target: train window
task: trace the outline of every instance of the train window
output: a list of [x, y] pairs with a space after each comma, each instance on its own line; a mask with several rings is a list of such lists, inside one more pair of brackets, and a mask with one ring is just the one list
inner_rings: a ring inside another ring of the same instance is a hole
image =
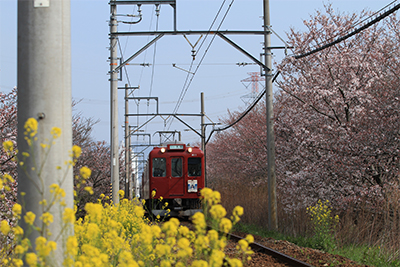
[[172, 177], [182, 177], [182, 158], [172, 158], [171, 161], [171, 173]]
[[153, 178], [154, 177], [165, 177], [166, 175], [166, 159], [164, 158], [153, 158], [152, 167]]
[[202, 169], [201, 162], [201, 158], [188, 158], [188, 176], [201, 176], [201, 167]]

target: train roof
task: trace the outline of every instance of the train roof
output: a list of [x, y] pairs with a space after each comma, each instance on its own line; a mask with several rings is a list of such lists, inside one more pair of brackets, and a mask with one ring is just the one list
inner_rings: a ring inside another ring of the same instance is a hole
[[[193, 146], [187, 145], [181, 142], [182, 143], [178, 143], [172, 142], [174, 143], [169, 143], [164, 146], [155, 147], [154, 146], [150, 154], [158, 153], [161, 151], [161, 153], [170, 152], [185, 152], [192, 153], [192, 151], [196, 153], [196, 154], [200, 153], [203, 154], [203, 151], [197, 146]], [[164, 151], [161, 150], [163, 150], [164, 148]]]

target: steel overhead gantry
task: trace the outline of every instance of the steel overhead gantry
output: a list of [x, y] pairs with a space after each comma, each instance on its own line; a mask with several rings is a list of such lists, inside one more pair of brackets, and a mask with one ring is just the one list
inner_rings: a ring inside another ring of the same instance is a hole
[[[158, 31], [136, 32], [116, 32], [109, 35], [114, 36], [151, 36], [158, 35], [125, 61], [118, 66], [115, 70], [117, 71], [123, 67], [143, 52], [162, 37], [168, 35], [194, 35], [215, 34], [239, 51], [245, 55], [249, 58], [255, 63], [259, 65], [264, 70], [271, 70], [263, 63], [244, 49], [234, 42], [225, 35], [258, 35], [263, 36], [265, 33], [265, 31], [231, 31], [227, 30], [219, 31], [204, 31], [200, 30], [192, 31], [178, 31]], [[286, 47], [274, 47], [275, 49], [284, 48]]]
[[[165, 120], [171, 117], [175, 118], [191, 130], [201, 137], [202, 144], [205, 144], [205, 135], [204, 130], [200, 133], [187, 123], [180, 117], [189, 117], [187, 116], [201, 117], [201, 123], [202, 129], [205, 128], [204, 117], [205, 117], [204, 106], [204, 100], [203, 93], [201, 93], [201, 112], [198, 114], [183, 114], [161, 113], [159, 111], [159, 102], [158, 97], [130, 97], [126, 96], [125, 99], [126, 101], [130, 100], [134, 100], [138, 101], [143, 100], [151, 101], [152, 100], [156, 102], [155, 113], [139, 113], [135, 114], [125, 113], [126, 120], [127, 122], [129, 117], [150, 117], [148, 120], [140, 125], [135, 126], [131, 131], [129, 126], [129, 131], [126, 135], [126, 138], [129, 139], [133, 136], [147, 136], [149, 142], [146, 144], [129, 144], [129, 148], [133, 147], [145, 147], [138, 153], [143, 153], [148, 148], [152, 146], [157, 146], [161, 145], [162, 141], [162, 136], [166, 136], [165, 134], [175, 135], [177, 132], [179, 135], [179, 141], [181, 140], [181, 136], [180, 132], [174, 131], [163, 131], [155, 132], [160, 134], [160, 144], [152, 144], [151, 135], [147, 133], [137, 133], [145, 126], [158, 116]], [[135, 177], [135, 182], [131, 183], [136, 186], [138, 182], [138, 177]], [[135, 174], [138, 175], [140, 171], [136, 171]], [[138, 165], [139, 161], [135, 164]]]
[[[166, 35], [172, 35], [209, 34], [216, 34], [261, 67], [262, 75], [266, 77], [266, 97], [267, 123], [268, 169], [268, 186], [269, 190], [268, 195], [268, 215], [269, 213], [268, 225], [270, 230], [277, 230], [276, 201], [275, 154], [275, 143], [273, 117], [273, 110], [272, 79], [274, 75], [272, 73], [272, 49], [285, 49], [288, 47], [272, 47], [270, 37], [273, 32], [270, 23], [270, 15], [269, 0], [263, 0], [263, 31], [177, 31], [176, 22], [176, 0], [172, 1], [162, 0], [144, 0], [132, 1], [128, 0], [122, 1], [111, 0], [109, 3], [111, 8], [110, 31], [110, 47], [111, 55], [110, 57], [111, 65], [116, 65], [110, 67], [110, 79], [112, 84], [115, 81], [116, 73], [124, 66], [144, 51], [162, 37]], [[139, 5], [146, 4], [153, 4], [157, 6], [161, 4], [168, 4], [172, 6], [174, 10], [174, 31], [136, 32], [117, 32], [115, 15], [117, 5], [132, 5], [134, 4]], [[151, 35], [157, 35], [156, 37], [124, 62], [117, 66], [116, 57], [116, 45], [115, 40], [120, 36], [130, 36]], [[264, 58], [265, 64], [225, 36], [229, 34], [239, 34], [246, 35], [250, 34], [264, 36], [264, 53], [260, 53]], [[117, 130], [112, 129], [112, 136], [117, 139]], [[112, 177], [119, 174], [115, 172], [115, 166], [112, 166]], [[176, 114], [165, 114], [163, 115], [173, 116], [183, 122]], [[202, 130], [203, 138], [205, 134], [203, 130], [205, 127], [202, 120]], [[111, 104], [111, 109], [116, 111], [115, 104]], [[201, 136], [198, 132], [191, 127], [186, 125], [192, 130]], [[112, 123], [112, 128], [116, 127], [117, 123]], [[147, 123], [159, 114], [150, 119]], [[200, 116], [204, 116], [203, 112]], [[114, 148], [112, 144], [112, 152]]]
[[132, 0], [114, 1], [112, 0], [108, 3], [111, 5], [116, 5], [114, 6], [123, 5], [139, 5], [137, 6], [146, 5], [162, 5], [162, 4], [166, 5], [170, 5], [174, 10], [173, 9], [174, 15], [174, 30], [176, 30], [176, 24], [177, 26], [176, 17], [176, 0]]
[[[157, 6], [165, 4], [171, 5], [174, 10], [174, 30], [176, 30], [176, 0], [162, 0], [120, 1], [112, 0], [109, 2], [110, 8], [110, 19], [109, 23], [110, 31], [110, 48], [109, 46], [110, 54], [109, 60], [110, 62], [110, 69], [109, 73], [110, 89], [110, 131], [111, 169], [112, 198], [114, 204], [119, 204], [119, 162], [118, 158], [119, 154], [118, 139], [118, 82], [118, 73], [121, 66], [117, 67], [119, 62], [117, 44], [118, 36], [114, 34], [117, 33], [117, 27], [118, 23], [117, 18], [117, 5], [138, 5], [139, 8], [141, 5], [152, 4]], [[134, 23], [141, 22], [141, 19], [138, 21]]]
[[150, 113], [126, 114], [127, 117], [131, 117], [129, 116], [136, 117], [151, 117], [145, 122], [131, 131], [131, 134], [136, 132], [138, 131], [150, 122], [157, 117], [160, 117], [164, 119], [163, 117], [173, 117], [175, 118], [198, 135], [203, 139], [205, 138], [205, 137], [191, 126], [181, 119], [180, 117], [186, 117], [191, 116], [198, 117], [202, 117], [205, 115], [201, 113], [197, 114], [196, 113], [192, 114], [189, 114], [159, 113], [159, 106], [158, 97], [129, 97], [126, 99], [141, 100], [154, 100], [157, 102], [156, 109], [156, 113]]

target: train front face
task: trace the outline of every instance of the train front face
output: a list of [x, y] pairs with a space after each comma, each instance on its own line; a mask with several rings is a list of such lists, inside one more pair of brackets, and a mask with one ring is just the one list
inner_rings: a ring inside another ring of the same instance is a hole
[[200, 190], [205, 186], [204, 179], [205, 168], [204, 161], [204, 153], [197, 147], [188, 147], [184, 144], [169, 144], [165, 147], [156, 147], [150, 152], [147, 171], [149, 179], [147, 191], [149, 193], [145, 196], [147, 208], [155, 215], [166, 215], [168, 209], [170, 216], [179, 216], [188, 217], [201, 210], [200, 199]]

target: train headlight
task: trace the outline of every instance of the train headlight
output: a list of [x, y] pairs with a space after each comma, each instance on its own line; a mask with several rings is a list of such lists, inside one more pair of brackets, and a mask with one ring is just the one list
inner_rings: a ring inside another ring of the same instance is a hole
[[163, 147], [162, 149], [161, 147], [161, 151], [160, 149], [161, 153], [165, 153], [166, 149]]
[[187, 151], [190, 153], [192, 152], [192, 147], [189, 147]]

